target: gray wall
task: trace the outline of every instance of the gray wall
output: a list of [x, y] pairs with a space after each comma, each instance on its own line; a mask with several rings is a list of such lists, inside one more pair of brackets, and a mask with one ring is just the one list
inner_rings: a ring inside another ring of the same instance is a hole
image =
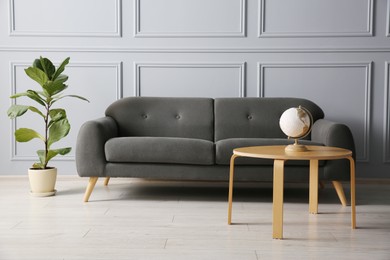
[[[49, 57], [58, 63], [70, 55], [72, 61], [66, 72], [70, 77], [68, 93], [79, 94], [90, 98], [91, 104], [69, 99], [62, 104], [69, 106], [69, 116], [72, 126], [71, 136], [61, 144], [74, 146], [78, 129], [84, 121], [102, 116], [107, 105], [117, 99], [127, 96], [192, 96], [215, 97], [263, 97], [290, 96], [310, 98], [324, 109], [327, 118], [345, 123], [351, 127], [357, 144], [358, 176], [362, 178], [390, 178], [390, 114], [389, 110], [390, 40], [390, 0], [159, 0], [0, 0], [0, 121], [0, 135], [1, 139], [0, 154], [1, 174], [24, 174], [35, 158], [36, 143], [21, 144], [15, 142], [12, 133], [16, 127], [30, 125], [35, 116], [30, 115], [11, 123], [5, 112], [11, 103], [8, 95], [33, 87], [32, 81], [25, 76], [23, 69], [31, 64], [32, 60], [41, 55]], [[76, 174], [73, 153], [52, 162], [60, 168], [60, 174]]]

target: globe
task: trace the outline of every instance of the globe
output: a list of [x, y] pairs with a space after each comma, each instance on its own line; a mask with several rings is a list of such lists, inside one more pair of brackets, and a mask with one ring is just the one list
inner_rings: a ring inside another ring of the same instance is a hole
[[302, 145], [298, 145], [298, 139], [302, 138], [306, 136], [310, 133], [313, 121], [311, 113], [305, 108], [301, 106], [297, 107], [293, 107], [288, 109], [281, 115], [279, 123], [280, 127], [284, 134], [288, 135], [288, 138], [294, 138], [295, 142], [293, 146], [286, 147], [286, 150], [293, 151], [303, 151], [308, 150]]

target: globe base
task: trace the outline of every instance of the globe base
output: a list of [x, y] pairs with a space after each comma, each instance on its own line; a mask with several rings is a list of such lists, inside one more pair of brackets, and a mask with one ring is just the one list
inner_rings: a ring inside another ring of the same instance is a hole
[[292, 145], [287, 145], [285, 148], [285, 152], [291, 153], [298, 152], [303, 152], [308, 151], [307, 147], [303, 145], [297, 144], [290, 144]]

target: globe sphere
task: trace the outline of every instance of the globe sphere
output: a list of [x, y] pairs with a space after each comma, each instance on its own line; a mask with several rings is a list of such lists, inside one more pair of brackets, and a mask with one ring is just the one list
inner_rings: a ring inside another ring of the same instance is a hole
[[312, 121], [312, 117], [309, 111], [303, 107], [299, 106], [300, 107], [295, 107], [287, 109], [281, 116], [279, 123], [281, 129], [288, 137], [295, 138], [301, 138], [305, 136], [310, 132], [311, 128]]

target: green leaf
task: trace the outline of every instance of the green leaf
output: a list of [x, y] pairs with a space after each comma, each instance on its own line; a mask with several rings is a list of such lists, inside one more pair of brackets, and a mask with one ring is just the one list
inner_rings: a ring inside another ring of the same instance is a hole
[[37, 68], [33, 67], [28, 67], [30, 68], [25, 69], [26, 74], [32, 79], [38, 83], [42, 86], [46, 83], [49, 79], [45, 73], [45, 72]]
[[39, 59], [35, 59], [32, 66], [41, 70], [44, 71], [44, 69], [41, 64], [41, 60]]
[[58, 121], [58, 120], [66, 118], [66, 111], [63, 109], [57, 108], [59, 109], [51, 109], [49, 113], [50, 118], [54, 121]]
[[27, 142], [35, 138], [40, 138], [43, 142], [45, 138], [35, 131], [31, 129], [25, 128], [20, 128], [15, 131], [15, 135], [16, 141], [21, 142]]
[[32, 106], [17, 105], [13, 105], [8, 109], [7, 113], [10, 118], [13, 119], [17, 117], [22, 115], [28, 111], [26, 110], [30, 110], [33, 112], [38, 114], [44, 118], [46, 118], [45, 117], [42, 112], [38, 109]]
[[38, 114], [44, 118], [46, 117], [40, 110], [32, 106], [29, 106], [28, 109], [33, 112]]
[[[42, 94], [43, 92], [43, 97], [44, 95], [46, 99], [49, 99], [51, 96], [44, 88]], [[48, 101], [47, 103], [49, 103]]]
[[43, 150], [38, 150], [37, 153], [39, 157], [40, 161], [40, 162], [38, 165], [38, 166], [45, 165], [53, 158], [58, 155], [64, 155], [68, 154], [71, 150], [70, 146], [65, 148], [56, 149], [52, 150], [48, 150], [47, 158], [45, 155], [45, 151]]
[[45, 101], [38, 93], [38, 92], [31, 90], [27, 90], [27, 92], [19, 93], [15, 94], [9, 97], [14, 99], [16, 98], [23, 97], [21, 96], [26, 96], [44, 106], [45, 106]]
[[55, 122], [60, 120], [62, 119], [66, 119], [66, 111], [63, 109], [52, 109], [51, 111], [50, 109], [49, 115], [51, 119], [51, 121], [49, 123], [49, 127]]
[[26, 113], [29, 108], [29, 106], [19, 105], [13, 105], [8, 109], [7, 114], [9, 118], [13, 119]]
[[43, 85], [44, 90], [48, 93], [50, 97], [61, 92], [68, 87], [60, 81], [48, 81], [47, 83]]
[[51, 150], [48, 151], [48, 159], [47, 161], [51, 160], [51, 159], [59, 154], [60, 155], [64, 155], [68, 154], [71, 150], [71, 148], [69, 147], [65, 148], [63, 148]]
[[[43, 89], [43, 91], [32, 91], [35, 92], [37, 94], [44, 103], [44, 105], [50, 103], [46, 101], [48, 100], [46, 99], [50, 98], [50, 97], [47, 92], [47, 91]], [[27, 91], [31, 91], [33, 90], [29, 90]]]
[[[44, 168], [44, 165], [48, 164], [47, 163], [46, 161], [45, 150], [38, 150], [37, 152], [40, 162], [41, 163], [35, 163], [33, 166], [33, 168]], [[34, 167], [34, 165], [36, 165], [39, 167]]]
[[49, 129], [49, 133], [48, 144], [49, 147], [54, 143], [58, 141], [64, 137], [69, 133], [70, 129], [70, 125], [67, 119], [64, 119], [57, 121], [52, 124]]
[[52, 77], [55, 72], [55, 67], [52, 62], [48, 59], [46, 58], [40, 57], [40, 63], [43, 69], [43, 70], [46, 74], [49, 79], [52, 79]]
[[41, 163], [34, 163], [32, 166], [32, 168], [37, 169], [44, 169], [45, 168], [43, 164]]
[[69, 57], [65, 59], [58, 68], [54, 74], [52, 78], [52, 80], [56, 80], [65, 69], [66, 65], [69, 63], [70, 57]]
[[75, 95], [64, 95], [66, 96], [61, 96], [57, 98], [54, 98], [52, 103], [53, 103], [63, 98], [68, 97], [72, 97], [80, 99], [85, 101], [90, 102], [89, 100], [81, 96]]
[[61, 82], [63, 83], [67, 81], [69, 77], [67, 75], [61, 74], [63, 75], [59, 75], [55, 80], [52, 81], [58, 82], [56, 81]]
[[55, 151], [57, 154], [64, 155], [68, 154], [71, 150], [73, 148], [69, 147], [65, 147], [67, 148], [61, 148], [53, 150], [51, 151]]
[[21, 97], [22, 96], [26, 96], [29, 94], [27, 92], [23, 92], [21, 93], [17, 93], [13, 95], [12, 95], [9, 97], [15, 99]]
[[47, 105], [45, 104], [45, 100], [35, 91], [31, 90], [27, 90], [27, 96], [31, 99], [37, 102], [43, 106]]

